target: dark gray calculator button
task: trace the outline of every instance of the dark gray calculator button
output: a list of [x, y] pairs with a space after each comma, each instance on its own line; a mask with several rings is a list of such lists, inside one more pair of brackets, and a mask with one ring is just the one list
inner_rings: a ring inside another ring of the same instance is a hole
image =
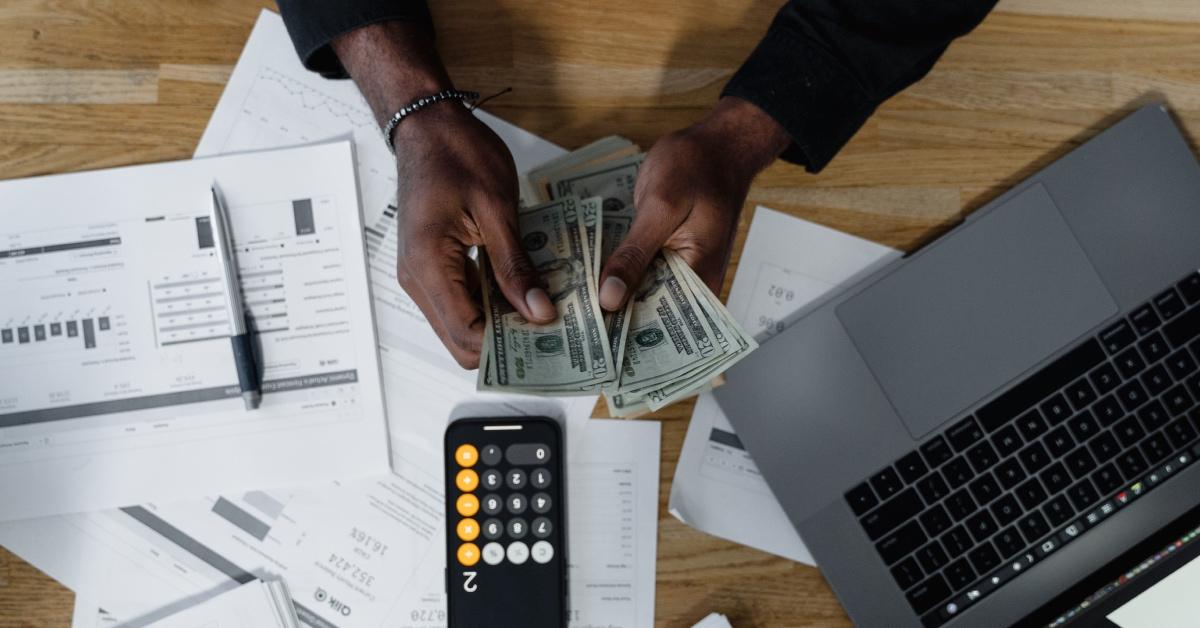
[[486, 519], [482, 526], [482, 533], [485, 538], [489, 540], [496, 540], [502, 535], [505, 529], [503, 524], [499, 519]]
[[539, 517], [534, 519], [531, 525], [534, 536], [541, 539], [549, 538], [553, 530], [553, 524], [547, 517]]
[[506, 449], [505, 456], [506, 460], [511, 464], [516, 465], [539, 465], [544, 464], [550, 460], [551, 454], [549, 446], [544, 444], [536, 443], [520, 443], [511, 445]]
[[551, 484], [551, 474], [546, 468], [538, 468], [531, 471], [529, 476], [530, 482], [536, 489], [545, 489]]
[[512, 514], [522, 514], [526, 509], [528, 505], [523, 495], [517, 494], [513, 494], [508, 497], [507, 502], [508, 511]]
[[494, 515], [499, 513], [503, 507], [503, 500], [498, 495], [490, 494], [484, 497], [481, 504], [481, 508], [485, 514]]
[[485, 489], [492, 490], [500, 488], [502, 480], [502, 475], [497, 469], [488, 469], [481, 475], [481, 483]]
[[551, 498], [545, 493], [537, 493], [530, 498], [530, 503], [534, 511], [539, 514], [545, 514], [551, 509]]
[[507, 471], [506, 478], [506, 484], [510, 489], [517, 490], [524, 488], [527, 480], [524, 471], [517, 469]]
[[524, 538], [528, 532], [528, 527], [524, 519], [518, 517], [510, 520], [507, 525], [507, 532], [510, 537], [516, 539]]
[[481, 460], [485, 465], [492, 466], [496, 465], [501, 459], [501, 449], [496, 445], [491, 444], [484, 446], [479, 455]]

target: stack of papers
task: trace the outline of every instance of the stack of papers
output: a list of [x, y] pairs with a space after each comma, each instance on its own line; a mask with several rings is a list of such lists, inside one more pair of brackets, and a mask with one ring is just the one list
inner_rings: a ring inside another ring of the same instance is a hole
[[151, 628], [299, 628], [301, 624], [297, 618], [286, 585], [281, 581], [267, 582], [256, 580], [151, 624]]

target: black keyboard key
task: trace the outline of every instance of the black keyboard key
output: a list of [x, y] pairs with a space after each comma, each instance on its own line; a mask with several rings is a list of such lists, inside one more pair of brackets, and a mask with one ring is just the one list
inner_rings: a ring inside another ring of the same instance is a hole
[[1117, 423], [1114, 427], [1115, 433], [1123, 448], [1131, 447], [1141, 440], [1145, 435], [1145, 431], [1139, 423], [1136, 417], [1130, 416]]
[[1121, 454], [1116, 461], [1118, 467], [1127, 479], [1133, 480], [1148, 468], [1148, 464], [1145, 458], [1137, 448], [1130, 448]]
[[1019, 452], [1018, 456], [1028, 473], [1035, 473], [1048, 464], [1049, 464], [1050, 458], [1042, 444], [1039, 442], [1032, 442]]
[[1134, 347], [1130, 347], [1117, 356], [1115, 360], [1115, 364], [1122, 377], [1126, 379], [1134, 377], [1145, 369], [1146, 365], [1142, 357]]
[[1169, 412], [1173, 416], [1179, 416], [1191, 408], [1195, 403], [1193, 398], [1184, 385], [1180, 384], [1171, 389], [1164, 395], [1163, 399]]
[[928, 472], [928, 468], [917, 451], [913, 451], [903, 457], [894, 465], [904, 482], [910, 484], [914, 483]]
[[1019, 486], [1015, 491], [1016, 495], [1024, 509], [1028, 510], [1036, 508], [1047, 499], [1048, 495], [1037, 478], [1030, 478]]
[[1179, 382], [1198, 370], [1198, 364], [1186, 348], [1181, 348], [1167, 358], [1166, 363], [1168, 369], [1172, 376]]
[[1095, 459], [1086, 446], [1080, 446], [1067, 455], [1063, 460], [1074, 478], [1079, 478], [1084, 477], [1091, 473], [1097, 466]]
[[967, 489], [961, 489], [948, 497], [945, 502], [945, 506], [951, 516], [957, 521], [961, 521], [977, 509], [977, 506]]
[[1081, 378], [1067, 388], [1065, 392], [1068, 400], [1077, 411], [1088, 406], [1097, 399], [1098, 395], [1086, 378]]
[[1152, 363], [1157, 362], [1166, 357], [1170, 350], [1165, 340], [1159, 332], [1155, 332], [1138, 342], [1138, 346], [1147, 363]]
[[1074, 515], [1074, 510], [1066, 498], [1060, 495], [1048, 501], [1045, 505], [1042, 510], [1050, 523], [1051, 527], [1056, 527], [1065, 523]]
[[1112, 463], [1103, 466], [1093, 473], [1091, 477], [1092, 481], [1102, 494], [1107, 494], [1113, 492], [1122, 486], [1123, 480], [1120, 473]]
[[1098, 395], [1104, 395], [1112, 391], [1122, 381], [1115, 368], [1111, 364], [1106, 362], [1093, 370], [1089, 377]]
[[1129, 319], [1132, 325], [1139, 335], [1143, 336], [1157, 329], [1161, 324], [1161, 320], [1149, 303], [1140, 307], [1130, 314]]
[[989, 572], [1000, 564], [1001, 558], [991, 544], [986, 542], [970, 552], [968, 557], [972, 565], [977, 572], [981, 574]]
[[1049, 433], [1043, 440], [1047, 450], [1049, 451], [1051, 457], [1058, 458], [1062, 457], [1074, 447], [1075, 443], [1066, 427], [1060, 426]]
[[1151, 368], [1142, 375], [1141, 380], [1151, 397], [1155, 397], [1166, 391], [1174, 382], [1165, 368], [1161, 363]]
[[994, 449], [989, 442], [985, 441], [976, 445], [967, 451], [966, 456], [977, 473], [982, 473], [997, 463], [999, 458]]
[[1117, 392], [1117, 397], [1126, 411], [1131, 412], [1145, 403], [1148, 399], [1147, 393], [1139, 381], [1133, 380], [1120, 387]]
[[1153, 466], [1163, 461], [1173, 453], [1173, 449], [1168, 442], [1164, 432], [1157, 432], [1144, 439], [1140, 446], [1141, 450], [1149, 465]]
[[967, 587], [975, 580], [976, 576], [975, 572], [966, 559], [962, 559], [948, 565], [944, 572], [945, 575], [953, 589], [958, 590]]
[[1072, 410], [1065, 397], [1061, 394], [1055, 394], [1041, 404], [1040, 408], [1044, 417], [1053, 425], [1062, 422], [1071, 415]]
[[1098, 423], [1090, 411], [1085, 410], [1072, 417], [1068, 422], [1068, 427], [1072, 435], [1078, 443], [1082, 443], [1086, 441], [1097, 434], [1100, 428]]
[[1016, 554], [1025, 548], [1025, 543], [1015, 525], [1011, 526], [999, 532], [992, 540], [1002, 559], [1008, 558]]
[[902, 590], [906, 590], [920, 581], [924, 574], [914, 558], [909, 558], [894, 566], [891, 570], [893, 577]]
[[993, 430], [1008, 422], [1051, 394], [1061, 389], [1100, 364], [1106, 357], [1098, 341], [1089, 339], [1001, 395], [979, 410], [977, 415], [986, 427]]
[[916, 521], [911, 521], [885, 537], [876, 544], [877, 551], [886, 563], [890, 565], [916, 550], [928, 539]]
[[870, 483], [875, 492], [881, 499], [885, 500], [899, 492], [903, 485], [896, 471], [890, 467], [887, 467], [870, 478]]
[[1014, 487], [1027, 477], [1027, 475], [1016, 458], [1009, 458], [996, 467], [994, 472], [996, 477], [1000, 483], [1006, 490]]
[[965, 458], [959, 456], [943, 466], [942, 473], [951, 488], [957, 488], [963, 485], [975, 476]]
[[970, 537], [964, 526], [960, 525], [952, 529], [941, 537], [941, 541], [942, 545], [950, 557], [956, 557], [961, 555], [974, 546], [974, 542]]
[[1026, 441], [1032, 441], [1047, 431], [1048, 427], [1039, 410], [1034, 408], [1022, 415], [1017, 421], [1017, 428]]
[[905, 594], [911, 606], [918, 615], [923, 613], [933, 608], [944, 599], [950, 596], [952, 592], [940, 574], [934, 574]]
[[1200, 301], [1200, 272], [1190, 275], [1181, 281], [1177, 286], [1185, 301], [1189, 304], [1194, 304]]
[[1109, 395], [1101, 399], [1093, 406], [1092, 411], [1095, 417], [1099, 420], [1100, 424], [1106, 427], [1113, 423], [1124, 416], [1124, 412], [1115, 396]]
[[983, 431], [973, 417], [967, 417], [947, 430], [946, 435], [950, 443], [956, 451], [961, 452], [983, 438]]
[[934, 537], [938, 536], [950, 528], [953, 523], [950, 517], [942, 505], [938, 504], [933, 506], [920, 515], [919, 519], [925, 531], [930, 537]]
[[871, 540], [876, 540], [918, 514], [923, 510], [923, 505], [919, 497], [914, 489], [909, 488], [897, 495], [863, 517], [861, 521], [864, 530]]
[[1186, 383], [1186, 388], [1194, 399], [1200, 399], [1200, 375], [1189, 377]]
[[1099, 501], [1099, 494], [1097, 493], [1090, 480], [1085, 478], [1068, 488], [1067, 495], [1076, 511], [1082, 511]]
[[1105, 349], [1111, 354], [1116, 354], [1133, 343], [1136, 339], [1136, 335], [1128, 323], [1123, 319], [1101, 332], [1100, 337]]
[[930, 468], [935, 468], [941, 465], [953, 457], [953, 453], [942, 436], [936, 436], [932, 439], [919, 447], [921, 452]]
[[985, 505], [1000, 495], [1002, 491], [999, 485], [990, 472], [985, 473], [970, 483], [969, 489], [976, 502], [980, 505]]
[[1097, 460], [1102, 462], [1113, 458], [1120, 452], [1121, 448], [1111, 431], [1106, 431], [1088, 443], [1089, 448]]
[[1165, 320], [1170, 319], [1182, 312], [1186, 309], [1186, 305], [1178, 293], [1173, 288], [1169, 288], [1154, 298], [1153, 302], [1161, 317]]
[[1173, 447], [1179, 449], [1184, 447], [1196, 438], [1197, 434], [1195, 430], [1185, 418], [1181, 418], [1168, 425], [1165, 431]]
[[1194, 338], [1200, 335], [1200, 307], [1194, 307], [1165, 326], [1163, 333], [1172, 347], [1181, 347], [1187, 344]]
[[1021, 518], [1018, 525], [1028, 542], [1033, 544], [1038, 539], [1049, 533], [1050, 527], [1043, 516], [1038, 512], [1034, 511]]
[[998, 526], [1006, 526], [1014, 521], [1024, 512], [1017, 502], [1016, 498], [1011, 494], [1007, 494], [992, 504], [991, 509], [992, 513], [996, 520]]
[[937, 540], [931, 542], [919, 549], [915, 555], [922, 569], [928, 573], [932, 573], [942, 568], [950, 559]]
[[1062, 462], [1055, 462], [1044, 470], [1039, 476], [1043, 484], [1049, 493], [1052, 494], [1062, 491], [1070, 484], [1071, 478]]
[[977, 543], [982, 543], [996, 532], [998, 528], [994, 519], [988, 510], [984, 509], [977, 512], [965, 523], [968, 530]]
[[934, 503], [949, 493], [949, 488], [941, 476], [937, 473], [933, 473], [920, 480], [917, 484], [917, 489], [926, 503]]
[[991, 441], [997, 452], [1001, 458], [1006, 457], [1017, 451], [1022, 446], [1023, 442], [1017, 431], [1017, 428], [1011, 425], [1007, 425], [999, 430], [992, 436]]
[[1158, 400], [1154, 400], [1143, 406], [1137, 413], [1138, 418], [1147, 433], [1152, 432], [1166, 425], [1169, 421], [1169, 416], [1166, 410]]

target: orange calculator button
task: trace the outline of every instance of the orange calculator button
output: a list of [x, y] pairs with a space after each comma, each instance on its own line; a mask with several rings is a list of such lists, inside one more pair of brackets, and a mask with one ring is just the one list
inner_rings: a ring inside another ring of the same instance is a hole
[[457, 500], [456, 504], [458, 513], [465, 517], [472, 517], [479, 511], [479, 502], [477, 497], [472, 494], [468, 493], [460, 496]]
[[468, 518], [460, 521], [457, 525], [457, 534], [461, 540], [469, 542], [473, 541], [479, 536], [480, 530], [478, 523], [474, 519]]
[[469, 444], [465, 444], [458, 447], [455, 453], [455, 459], [460, 466], [467, 467], [474, 466], [478, 459], [478, 452], [475, 446]]
[[465, 492], [469, 492], [474, 491], [477, 487], [479, 478], [476, 472], [470, 469], [464, 469], [459, 471], [456, 477], [456, 484], [459, 490]]
[[460, 563], [466, 567], [472, 567], [479, 561], [480, 555], [478, 547], [472, 543], [465, 543], [457, 549], [457, 557]]

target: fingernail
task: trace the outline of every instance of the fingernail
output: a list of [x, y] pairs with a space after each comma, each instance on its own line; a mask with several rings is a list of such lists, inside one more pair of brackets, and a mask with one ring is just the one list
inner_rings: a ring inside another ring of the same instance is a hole
[[604, 281], [600, 291], [600, 299], [601, 307], [606, 310], [613, 311], [619, 308], [625, 296], [627, 286], [623, 280], [615, 276], [610, 276]]
[[557, 317], [557, 311], [547, 295], [546, 291], [539, 287], [535, 287], [528, 290], [525, 297], [527, 306], [535, 317], [541, 320], [552, 320]]

